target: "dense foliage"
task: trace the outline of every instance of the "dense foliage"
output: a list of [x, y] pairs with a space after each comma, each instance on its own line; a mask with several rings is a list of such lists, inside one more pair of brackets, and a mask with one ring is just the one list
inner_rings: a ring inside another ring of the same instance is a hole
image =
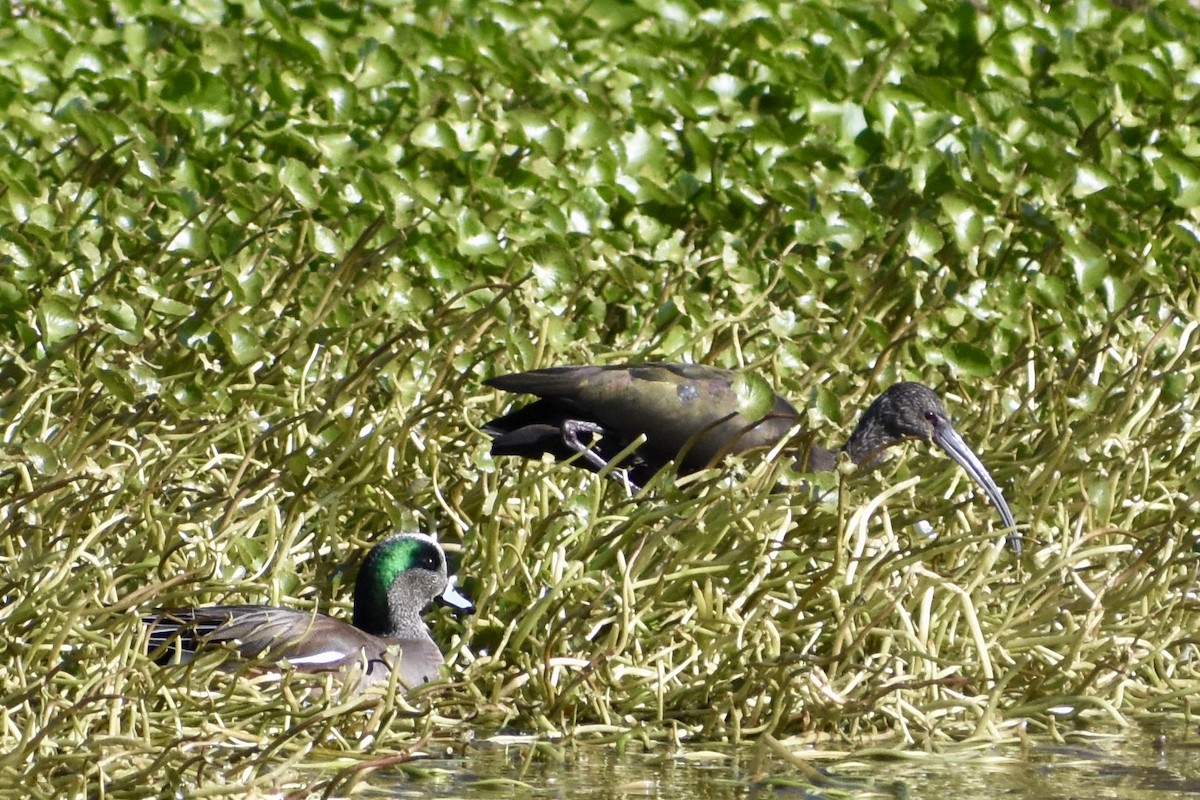
[[[1200, 14], [1185, 0], [1158, 3], [652, 2], [149, 3], [16, 2], [0, 9], [0, 227], [0, 557], [6, 670], [0, 671], [0, 774], [32, 794], [137, 794], [147, 787], [204, 784], [210, 792], [303, 785], [305, 769], [404, 751], [425, 735], [456, 739], [505, 727], [546, 733], [714, 739], [812, 734], [926, 744], [970, 734], [1000, 738], [1053, 717], [1185, 711], [1200, 684], [1195, 658], [1200, 293]], [[632, 501], [619, 485], [559, 466], [490, 458], [480, 424], [510, 401], [480, 386], [492, 374], [556, 363], [676, 360], [751, 367], [804, 409], [823, 439], [840, 442], [867, 399], [898, 378], [936, 385], [1028, 528], [1022, 562], [1002, 551], [994, 511], [949, 462], [914, 446], [882, 472], [816, 480], [828, 493], [774, 492], [781, 466], [750, 460], [678, 485], [666, 474]], [[230, 677], [206, 665], [160, 670], [145, 659], [138, 611], [158, 604], [264, 602], [345, 610], [353, 564], [370, 543], [394, 528], [436, 529], [481, 609], [470, 621], [431, 616], [450, 657], [449, 682], [405, 700], [360, 701]]]

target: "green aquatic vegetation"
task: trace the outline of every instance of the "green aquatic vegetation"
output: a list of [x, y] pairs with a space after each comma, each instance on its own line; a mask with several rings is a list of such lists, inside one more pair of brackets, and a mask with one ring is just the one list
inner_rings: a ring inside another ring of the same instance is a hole
[[[970, 737], [993, 740], [1146, 714], [1189, 714], [1196, 689], [1198, 412], [1198, 23], [1189, 3], [1041, 5], [1012, 0], [998, 4], [627, 3], [259, 4], [11, 4], [0, 10], [0, 428], [0, 624], [7, 668], [0, 672], [0, 775], [26, 795], [297, 791], [345, 795], [375, 766], [502, 729], [615, 743], [761, 740], [927, 748]], [[783, 463], [749, 457], [680, 481], [663, 474], [634, 499], [619, 484], [555, 465], [491, 458], [480, 426], [510, 402], [481, 384], [495, 374], [557, 364], [658, 359], [750, 368], [798, 406], [820, 442], [841, 443], [869, 398], [897, 379], [934, 385], [1027, 527], [1020, 563], [1003, 550], [994, 512], [958, 469], [915, 443], [869, 475], [786, 476]], [[355, 558], [393, 529], [436, 531], [480, 608], [471, 620], [429, 615], [449, 662], [446, 681], [406, 696], [353, 700], [295, 675], [281, 685], [219, 670], [213, 659], [162, 670], [146, 659], [139, 610], [191, 603], [260, 602], [348, 614]]]

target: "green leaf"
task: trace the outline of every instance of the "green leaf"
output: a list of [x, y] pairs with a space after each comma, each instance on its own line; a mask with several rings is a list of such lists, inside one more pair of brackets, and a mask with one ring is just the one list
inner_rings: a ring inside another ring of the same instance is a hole
[[5, 280], [0, 279], [0, 310], [11, 311], [24, 308], [25, 304], [25, 298], [24, 293], [18, 285]]
[[1105, 300], [1105, 306], [1109, 312], [1116, 313], [1128, 302], [1132, 295], [1130, 287], [1118, 277], [1113, 275], [1105, 275], [1102, 284]]
[[988, 377], [994, 374], [994, 367], [991, 360], [985, 352], [974, 345], [964, 342], [954, 342], [949, 345], [944, 352], [946, 360], [957, 372], [976, 377]]
[[171, 111], [187, 111], [190, 107], [189, 99], [200, 90], [200, 76], [198, 72], [190, 67], [178, 70], [167, 75], [160, 86], [159, 93], [160, 102]]
[[1082, 164], [1076, 169], [1074, 183], [1072, 187], [1072, 195], [1078, 198], [1086, 197], [1107, 188], [1116, 181], [1108, 172], [1093, 164]]
[[1067, 301], [1067, 290], [1062, 280], [1054, 276], [1039, 272], [1034, 278], [1034, 287], [1042, 305], [1052, 308], [1062, 307]]
[[834, 422], [841, 422], [843, 418], [843, 413], [842, 409], [843, 401], [828, 385], [820, 385], [815, 392], [815, 407], [828, 419]]
[[240, 366], [246, 366], [260, 359], [264, 353], [264, 348], [259, 338], [249, 326], [238, 322], [232, 322], [222, 326], [220, 332], [227, 352], [236, 364]]
[[43, 341], [47, 346], [56, 344], [76, 334], [80, 328], [80, 324], [73, 309], [61, 300], [51, 297], [47, 297], [41, 302], [39, 310], [39, 319]]
[[599, 28], [609, 34], [626, 29], [649, 16], [649, 12], [632, 3], [619, 0], [597, 0], [589, 3], [585, 6], [584, 16], [596, 23]]
[[258, 6], [263, 13], [263, 17], [270, 22], [281, 40], [290, 46], [287, 51], [290, 57], [309, 62], [319, 62], [319, 52], [304, 37], [299, 31], [296, 23], [293, 19], [292, 9], [275, 0], [259, 0]]
[[514, 113], [514, 117], [520, 126], [521, 131], [526, 141], [538, 145], [539, 149], [551, 160], [558, 160], [565, 143], [565, 138], [562, 132], [548, 116], [531, 110], [522, 110]]
[[306, 165], [295, 159], [290, 158], [285, 160], [279, 174], [281, 184], [297, 204], [308, 210], [316, 209], [319, 205], [321, 196], [316, 178]]
[[23, 446], [23, 450], [35, 472], [43, 476], [54, 476], [60, 471], [60, 462], [54, 450], [45, 443], [37, 441], [28, 441]]
[[772, 409], [774, 405], [775, 394], [770, 384], [757, 373], [746, 371], [738, 371], [731, 385], [736, 398], [736, 410], [750, 422], [756, 422], [766, 416]]
[[458, 152], [457, 138], [449, 125], [440, 120], [426, 120], [417, 125], [411, 136], [413, 143], [420, 147], [445, 150], [451, 152]]
[[586, 109], [576, 110], [569, 126], [566, 141], [568, 147], [576, 149], [593, 150], [611, 141], [613, 137], [612, 127], [606, 119]]
[[909, 229], [907, 239], [909, 255], [923, 262], [930, 263], [946, 244], [938, 227], [934, 223], [921, 219], [915, 219]]
[[193, 307], [185, 303], [181, 302], [165, 297], [157, 297], [152, 301], [151, 308], [156, 312], [169, 316], [183, 317], [192, 313]]
[[139, 316], [130, 305], [124, 301], [108, 297], [101, 297], [100, 316], [103, 320], [119, 330], [132, 332], [139, 328]]
[[374, 43], [368, 51], [358, 74], [355, 78], [355, 83], [360, 87], [368, 89], [387, 85], [400, 79], [406, 70], [405, 61], [387, 44]]
[[469, 209], [463, 208], [457, 214], [457, 246], [458, 252], [465, 256], [476, 256], [494, 252], [499, 249], [499, 244], [495, 235], [486, 227], [475, 213]]
[[1064, 241], [1064, 250], [1070, 259], [1074, 269], [1076, 281], [1082, 293], [1090, 294], [1100, 288], [1104, 279], [1108, 275], [1109, 267], [1108, 261], [1101, 249], [1083, 237]]
[[941, 199], [942, 209], [954, 238], [955, 245], [962, 252], [967, 252], [978, 246], [983, 237], [984, 228], [983, 211], [961, 196], [947, 195]]
[[134, 403], [136, 395], [129, 384], [121, 374], [113, 370], [107, 369], [99, 369], [95, 374], [108, 393], [124, 403]]
[[1200, 170], [1195, 161], [1169, 155], [1159, 159], [1155, 169], [1167, 185], [1173, 203], [1181, 208], [1190, 209], [1200, 206]]

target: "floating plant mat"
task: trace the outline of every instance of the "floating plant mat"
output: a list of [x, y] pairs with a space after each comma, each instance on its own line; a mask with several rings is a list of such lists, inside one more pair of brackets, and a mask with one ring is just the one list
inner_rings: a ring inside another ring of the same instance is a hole
[[[1165, 716], [1187, 720], [1197, 690], [1200, 330], [1195, 14], [1191, 4], [769, 4], [483, 3], [420, 6], [201, 2], [165, 7], [21, 2], [0, 7], [0, 150], [0, 626], [0, 793], [23, 797], [347, 793], [368, 787], [367, 775], [501, 731], [607, 746], [818, 741], [848, 753], [871, 747], [920, 752]], [[932, 385], [1007, 497], [1026, 543], [1020, 559], [1005, 550], [996, 512], [964, 473], [924, 444], [905, 443], [876, 471], [791, 475], [786, 445], [681, 478], [664, 471], [633, 496], [622, 483], [550, 462], [492, 458], [482, 425], [508, 408], [487, 378], [557, 364], [654, 360], [746, 369], [794, 404], [818, 445], [843, 443], [867, 401], [898, 380]], [[348, 617], [357, 558], [396, 529], [435, 533], [479, 611], [466, 620], [432, 609], [425, 616], [448, 661], [444, 681], [404, 696], [349, 698], [327, 681], [227, 670], [217, 657], [165, 670], [147, 659], [140, 614], [151, 607], [259, 602]]]

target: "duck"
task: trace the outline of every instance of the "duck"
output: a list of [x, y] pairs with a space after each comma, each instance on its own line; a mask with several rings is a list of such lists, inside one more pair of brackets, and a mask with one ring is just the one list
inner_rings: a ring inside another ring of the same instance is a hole
[[[560, 366], [495, 376], [483, 384], [506, 392], [532, 395], [538, 398], [485, 423], [482, 430], [491, 437], [491, 455], [540, 459], [545, 455], [597, 473], [612, 466], [635, 492], [670, 463], [682, 476], [712, 466], [730, 455], [773, 447], [796, 428], [802, 419], [798, 410], [757, 375], [706, 365], [671, 363]], [[807, 440], [795, 464], [798, 472], [833, 471], [842, 452], [856, 465], [869, 469], [881, 462], [887, 449], [909, 438], [933, 442], [962, 467], [984, 491], [998, 511], [1007, 530], [1010, 549], [1019, 554], [1022, 546], [1009, 505], [986, 467], [953, 426], [950, 415], [936, 392], [917, 382], [899, 382], [887, 388], [865, 411], [853, 433], [842, 447], [832, 451]], [[642, 443], [626, 456], [621, 456], [644, 436]]]
[[309, 673], [335, 672], [361, 690], [390, 683], [390, 672], [397, 669], [402, 685], [411, 688], [437, 678], [445, 659], [420, 614], [434, 600], [464, 614], [474, 612], [474, 604], [457, 589], [448, 573], [444, 550], [431, 536], [414, 532], [391, 535], [373, 546], [362, 561], [355, 583], [351, 623], [314, 612], [261, 605], [225, 605], [154, 610], [141, 618], [148, 629], [148, 653], [161, 664], [191, 662], [200, 651], [222, 646], [233, 651], [234, 659], [276, 664]]

